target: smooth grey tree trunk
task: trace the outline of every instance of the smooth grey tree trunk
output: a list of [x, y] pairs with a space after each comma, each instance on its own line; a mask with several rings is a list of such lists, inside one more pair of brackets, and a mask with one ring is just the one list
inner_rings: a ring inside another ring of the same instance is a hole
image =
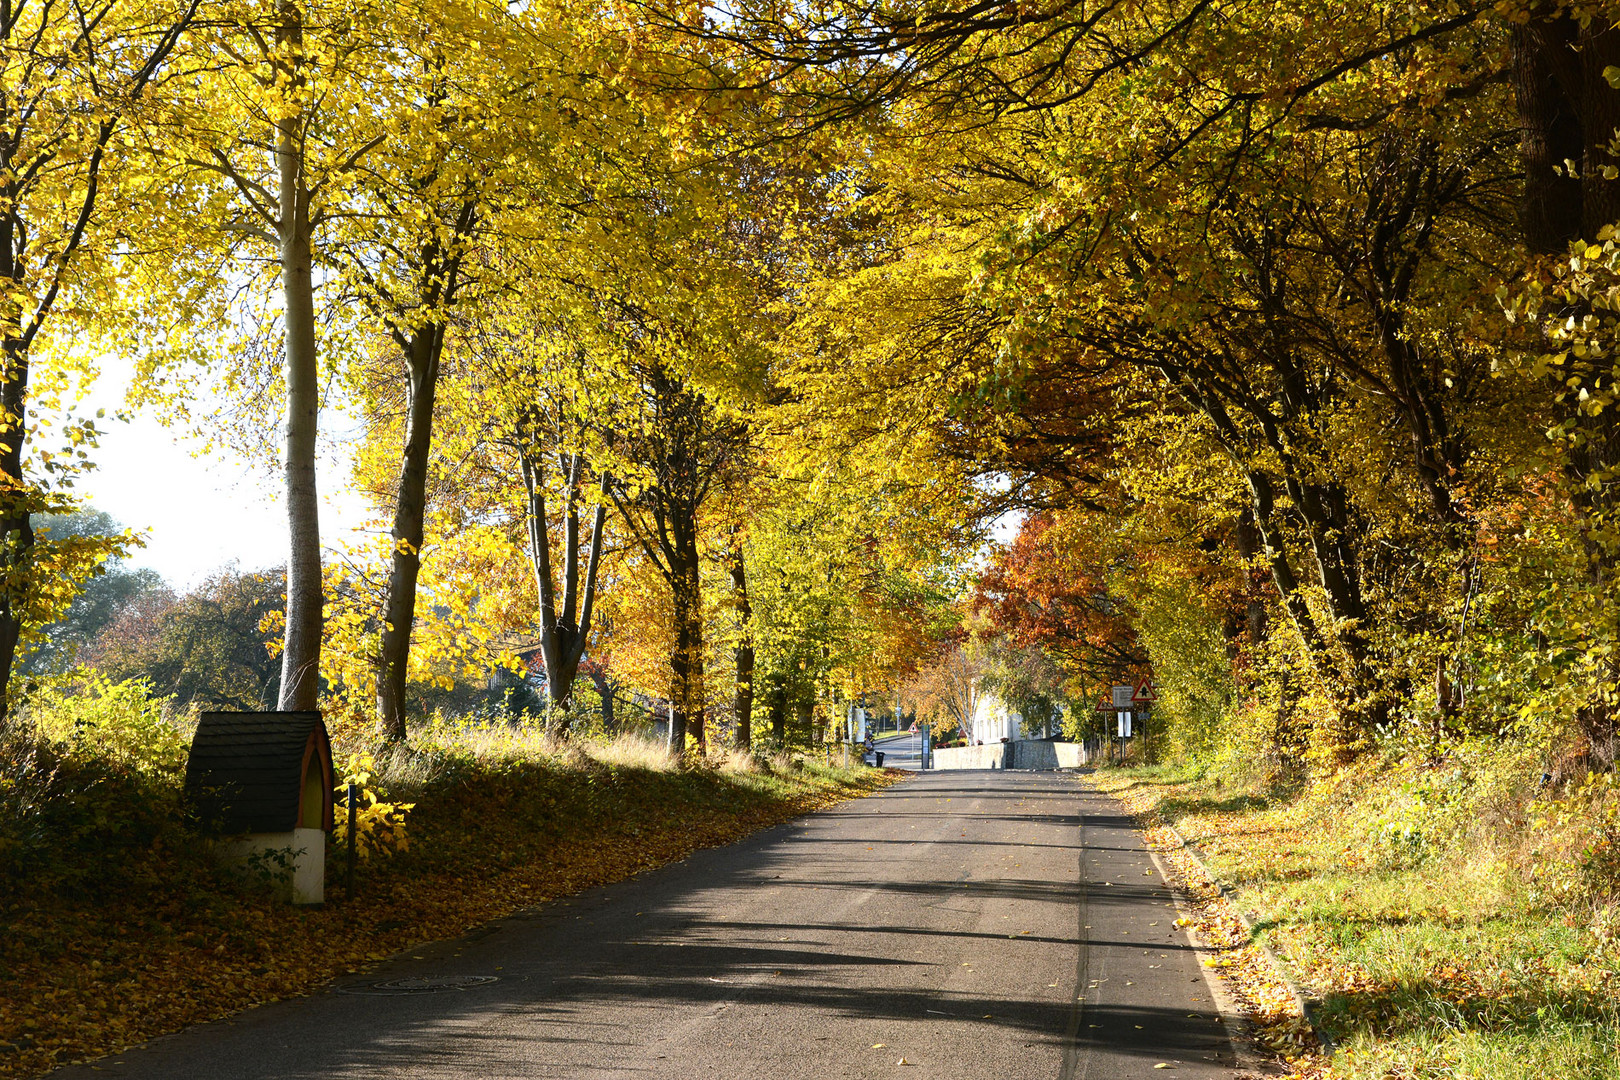
[[597, 662], [588, 667], [588, 674], [594, 685], [600, 699], [603, 728], [607, 733], [613, 733], [616, 728], [616, 719], [614, 689], [603, 667]]
[[541, 651], [547, 677], [548, 727], [555, 736], [566, 737], [569, 724], [566, 712], [589, 636], [605, 529], [606, 505], [611, 479], [605, 472], [599, 479], [599, 497], [592, 513], [589, 556], [582, 577], [580, 569], [579, 487], [584, 464], [582, 455], [576, 452], [566, 459], [562, 602], [559, 609], [554, 575], [541, 461], [522, 454], [520, 462], [527, 493], [531, 564], [539, 603]]
[[[282, 679], [278, 707], [283, 710], [312, 710], [318, 702], [322, 625], [323, 592], [316, 468], [316, 442], [318, 419], [318, 363], [313, 296], [311, 201], [304, 170], [302, 116], [282, 118], [276, 129], [279, 209], [278, 233], [283, 285], [287, 411], [285, 471], [289, 536], [286, 615], [282, 659]], [[301, 45], [301, 18], [295, 5], [282, 3], [278, 41]]]

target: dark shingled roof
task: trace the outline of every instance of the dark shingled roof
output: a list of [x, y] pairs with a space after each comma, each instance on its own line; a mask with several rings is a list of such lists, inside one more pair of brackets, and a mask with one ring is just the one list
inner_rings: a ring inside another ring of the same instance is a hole
[[322, 821], [303, 823], [305, 827], [330, 829], [332, 825], [332, 775], [329, 739], [319, 712], [272, 712], [250, 713], [206, 712], [201, 715], [188, 760], [185, 791], [206, 827], [223, 834], [286, 832], [297, 826], [307, 753], [317, 753], [325, 780]]

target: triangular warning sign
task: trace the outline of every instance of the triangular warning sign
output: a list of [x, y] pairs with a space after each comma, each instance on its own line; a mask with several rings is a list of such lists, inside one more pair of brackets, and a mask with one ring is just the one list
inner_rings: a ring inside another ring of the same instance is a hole
[[1148, 703], [1156, 701], [1158, 696], [1151, 680], [1143, 679], [1135, 689], [1133, 697], [1133, 703]]

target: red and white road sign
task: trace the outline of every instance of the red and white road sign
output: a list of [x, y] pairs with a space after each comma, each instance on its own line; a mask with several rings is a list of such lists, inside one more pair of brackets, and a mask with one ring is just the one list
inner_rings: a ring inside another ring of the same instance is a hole
[[1142, 704], [1155, 702], [1159, 699], [1155, 688], [1150, 680], [1144, 680], [1134, 689], [1133, 704]]

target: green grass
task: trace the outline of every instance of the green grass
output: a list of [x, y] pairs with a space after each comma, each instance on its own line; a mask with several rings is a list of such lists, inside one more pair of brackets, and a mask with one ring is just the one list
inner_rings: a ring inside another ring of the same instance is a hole
[[[1481, 1080], [1620, 1080], [1620, 953], [1592, 926], [1604, 924], [1603, 903], [1548, 854], [1578, 847], [1530, 824], [1540, 813], [1527, 772], [1511, 754], [1457, 752], [1442, 764], [1394, 759], [1372, 760], [1299, 791], [1283, 793], [1227, 784], [1201, 770], [1166, 766], [1102, 772], [1102, 787], [1131, 792], [1134, 806], [1149, 805], [1199, 847], [1212, 871], [1235, 887], [1236, 900], [1319, 1008], [1320, 1023], [1337, 1045], [1334, 1070], [1346, 1078], [1477, 1078]], [[1565, 828], [1583, 828], [1577, 811]]]

